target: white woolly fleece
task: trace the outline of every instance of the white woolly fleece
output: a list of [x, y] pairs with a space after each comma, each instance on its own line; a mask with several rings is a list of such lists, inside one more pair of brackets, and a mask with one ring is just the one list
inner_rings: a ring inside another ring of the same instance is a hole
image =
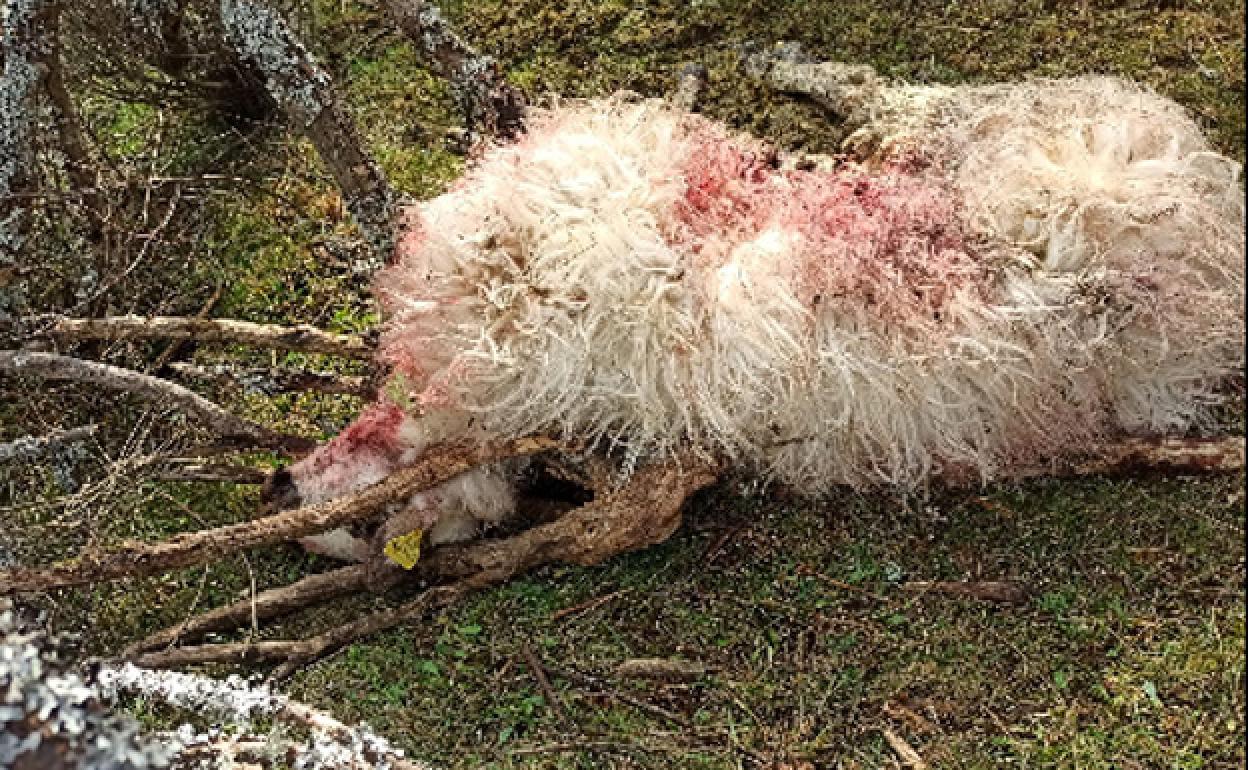
[[835, 484], [916, 484], [933, 474], [970, 472], [997, 478], [1112, 433], [1184, 431], [1205, 424], [1219, 381], [1242, 365], [1244, 202], [1237, 163], [1214, 153], [1184, 110], [1147, 90], [1107, 77], [971, 88], [883, 88], [873, 113], [894, 154], [879, 165], [826, 172], [778, 171], [764, 145], [656, 102], [592, 101], [533, 111], [525, 138], [489, 151], [450, 193], [420, 206], [394, 265], [377, 282], [389, 316], [383, 349], [412, 408], [476, 414], [490, 433], [507, 436], [548, 430], [624, 452], [625, 464], [692, 446], [723, 455], [815, 494]]

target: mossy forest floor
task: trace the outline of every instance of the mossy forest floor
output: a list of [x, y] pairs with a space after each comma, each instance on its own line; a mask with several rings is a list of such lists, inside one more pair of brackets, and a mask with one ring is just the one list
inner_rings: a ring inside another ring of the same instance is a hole
[[[448, 768], [897, 768], [883, 730], [902, 736], [932, 768], [1236, 768], [1244, 766], [1244, 496], [1242, 475], [1217, 478], [1046, 481], [924, 498], [842, 494], [816, 503], [730, 481], [699, 497], [670, 542], [593, 569], [551, 567], [527, 574], [415, 625], [368, 639], [296, 675], [289, 690], [347, 720], [364, 720], [418, 757]], [[624, 88], [652, 95], [668, 92], [680, 63], [699, 60], [710, 68], [704, 112], [785, 146], [830, 151], [839, 133], [816, 108], [744, 80], [734, 68], [737, 44], [798, 40], [819, 57], [871, 63], [887, 74], [919, 81], [954, 83], [1107, 71], [1145, 81], [1193, 109], [1222, 150], [1243, 160], [1245, 134], [1243, 0], [874, 2], [863, 0], [566, 0], [453, 0], [443, 10], [529, 92], [589, 97]], [[221, 165], [264, 176], [272, 196], [246, 187], [200, 201], [200, 228], [168, 285], [184, 287], [164, 309], [194, 312], [218, 282], [224, 290], [214, 314], [360, 330], [377, 322], [348, 248], [353, 233], [309, 146], [277, 128], [255, 133], [222, 155]], [[318, 0], [306, 24], [394, 184], [416, 197], [438, 194], [463, 168], [443, 138], [455, 122], [445, 87], [429, 75], [371, 2]], [[54, 621], [87, 629], [87, 647], [104, 651], [206, 607], [328, 566], [290, 547], [252, 554], [201, 570], [48, 597]], [[110, 491], [121, 514], [99, 523], [94, 539], [148, 538], [251, 515], [255, 490], [225, 486], [151, 484]], [[360, 407], [349, 398], [232, 395], [232, 406], [293, 430], [331, 436]], [[85, 111], [119, 157], [151, 145], [152, 109], [93, 98]], [[908, 580], [1019, 580], [1035, 593], [1029, 604], [1001, 605], [903, 591]], [[620, 680], [612, 671], [621, 660], [640, 657], [676, 658], [703, 664], [707, 673], [688, 683]], [[314, 632], [386, 601], [370, 597], [340, 603], [262, 630], [264, 636]], [[27, 506], [14, 513], [31, 543], [66, 552], [82, 544], [53, 518]], [[221, 140], [192, 116], [160, 115], [165, 147], [221, 148]], [[549, 703], [526, 661], [526, 648], [545, 665], [559, 704]], [[284, 364], [321, 366], [315, 357], [289, 356]], [[200, 361], [248, 354], [198, 352]]]

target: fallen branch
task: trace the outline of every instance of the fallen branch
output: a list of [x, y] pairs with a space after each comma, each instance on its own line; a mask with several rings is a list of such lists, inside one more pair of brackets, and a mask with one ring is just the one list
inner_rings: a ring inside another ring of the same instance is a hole
[[331, 599], [362, 590], [364, 586], [365, 571], [363, 565], [352, 565], [304, 578], [290, 585], [262, 592], [225, 607], [215, 609], [153, 634], [127, 647], [119, 657], [134, 660], [142, 653], [175, 644], [180, 640], [198, 637], [210, 632], [231, 629], [255, 620], [268, 620]]
[[371, 398], [376, 394], [367, 377], [303, 371], [278, 367], [264, 368], [243, 368], [227, 365], [203, 366], [181, 362], [175, 362], [168, 365], [171, 372], [184, 378], [223, 384], [261, 392], [269, 395], [298, 391], [313, 391], [330, 394], [354, 395], [363, 398]]
[[[550, 523], [535, 527], [511, 538], [437, 547], [410, 573], [393, 571], [394, 579], [413, 575], [419, 578], [450, 578], [455, 581], [429, 590], [406, 605], [370, 616], [309, 639], [289, 641], [267, 641], [193, 646], [137, 655], [136, 661], [149, 667], [173, 667], [213, 662], [248, 663], [283, 662], [272, 675], [277, 680], [344, 645], [416, 618], [431, 606], [449, 603], [471, 590], [504, 581], [524, 569], [550, 562], [597, 564], [620, 553], [661, 542], [679, 525], [681, 507], [688, 496], [716, 480], [714, 468], [704, 461], [681, 464], [669, 463], [640, 470], [624, 487], [572, 511]], [[396, 492], [390, 482], [412, 472], [415, 468], [399, 473], [369, 490], [389, 485], [393, 488], [384, 500], [399, 499], [426, 487], [409, 485]], [[471, 463], [466, 467], [520, 454], [513, 452]], [[538, 451], [555, 446], [548, 441], [532, 449]], [[243, 610], [237, 604], [230, 612], [236, 619]], [[344, 518], [316, 531], [341, 526]], [[0, 591], [4, 591], [6, 575], [0, 571]]]
[[55, 381], [70, 381], [133, 394], [152, 401], [167, 403], [187, 415], [197, 419], [225, 438], [251, 446], [297, 452], [310, 450], [316, 443], [310, 439], [278, 432], [237, 416], [183, 386], [155, 377], [112, 365], [50, 353], [7, 350], [0, 352], [0, 372]]
[[129, 315], [81, 319], [53, 316], [33, 320], [49, 323], [41, 332], [58, 338], [70, 340], [101, 339], [164, 339], [246, 345], [269, 349], [322, 353], [351, 358], [370, 358], [374, 351], [373, 344], [361, 336], [331, 333], [307, 324], [289, 326], [255, 323], [241, 320], [188, 317], [148, 317]]
[[450, 81], [452, 95], [463, 114], [470, 142], [481, 136], [511, 138], [523, 131], [525, 100], [523, 93], [507, 82], [499, 65], [493, 58], [480, 54], [460, 38], [443, 18], [436, 6], [423, 0], [388, 0], [385, 4], [397, 25], [416, 46], [434, 72]]
[[239, 551], [319, 533], [373, 517], [395, 501], [433, 487], [479, 465], [553, 449], [558, 443], [546, 438], [534, 437], [472, 448], [448, 447], [441, 451], [431, 451], [425, 459], [352, 496], [312, 506], [290, 510], [246, 522], [181, 534], [163, 542], [135, 544], [123, 550], [84, 553], [75, 559], [44, 568], [14, 568], [0, 571], [0, 595], [65, 587], [154, 574], [203, 564]]
[[1118, 474], [1135, 471], [1187, 472], [1204, 473], [1243, 470], [1245, 461], [1245, 436], [1229, 436], [1209, 439], [1191, 438], [1134, 438], [1101, 448], [1098, 458], [1076, 465], [1068, 474], [1075, 475]]
[[86, 440], [94, 436], [98, 429], [97, 425], [92, 424], [67, 430], [56, 430], [42, 436], [26, 436], [0, 445], [0, 462], [34, 459], [57, 451], [63, 447]]
[[927, 770], [928, 765], [913, 747], [908, 744], [901, 736], [889, 728], [885, 727], [880, 730], [885, 740], [896, 754], [903, 766], [912, 770]]
[[500, 576], [494, 573], [480, 573], [469, 578], [427, 590], [414, 599], [398, 607], [380, 612], [307, 639], [216, 644], [183, 647], [137, 655], [135, 663], [152, 668], [172, 668], [207, 663], [251, 664], [281, 662], [270, 677], [273, 681], [284, 679], [298, 669], [358, 640], [422, 617], [429, 610], [452, 603], [472, 590], [499, 582]]
[[924, 594], [933, 593], [949, 596], [969, 598], [998, 603], [1026, 603], [1030, 597], [1030, 591], [1020, 583], [1009, 581], [973, 581], [967, 582], [945, 581], [910, 581], [901, 586], [903, 590], [913, 593]]

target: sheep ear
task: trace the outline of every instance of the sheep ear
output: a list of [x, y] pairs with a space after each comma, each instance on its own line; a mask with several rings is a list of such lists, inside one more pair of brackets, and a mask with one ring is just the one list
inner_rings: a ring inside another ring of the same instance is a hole
[[287, 510], [300, 507], [302, 500], [297, 486], [292, 475], [288, 469], [284, 467], [276, 470], [265, 479], [260, 494], [262, 509], [273, 511]]

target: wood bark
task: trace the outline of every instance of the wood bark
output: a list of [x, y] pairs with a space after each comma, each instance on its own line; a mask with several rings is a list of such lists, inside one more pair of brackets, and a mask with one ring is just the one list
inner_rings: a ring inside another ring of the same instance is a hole
[[175, 362], [168, 365], [171, 372], [181, 378], [218, 383], [271, 394], [299, 391], [312, 391], [330, 394], [350, 395], [370, 399], [375, 396], [376, 390], [367, 377], [304, 371], [279, 367], [259, 368], [242, 368], [225, 365], [204, 366], [181, 362]]

